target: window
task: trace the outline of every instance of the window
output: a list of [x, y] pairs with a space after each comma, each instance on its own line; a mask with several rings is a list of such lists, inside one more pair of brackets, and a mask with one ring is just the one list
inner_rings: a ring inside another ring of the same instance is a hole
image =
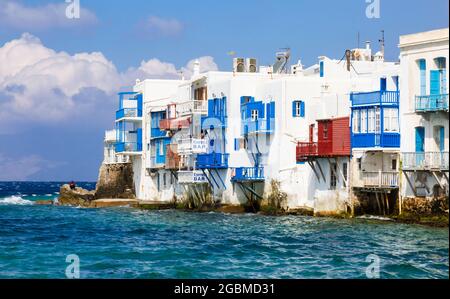
[[384, 111], [384, 131], [387, 132], [398, 132], [399, 130], [398, 117], [398, 109], [394, 108], [385, 108]]
[[376, 108], [375, 111], [375, 131], [376, 133], [380, 133], [381, 131], [381, 125], [380, 112], [380, 108]]
[[397, 159], [392, 159], [391, 166], [391, 170], [395, 171], [396, 169], [397, 171]]
[[163, 187], [166, 187], [167, 182], [166, 181], [166, 173], [164, 173], [163, 176]]
[[422, 95], [426, 95], [426, 61], [425, 59], [421, 59], [417, 61], [419, 62], [418, 63], [420, 75], [420, 94]]
[[375, 109], [371, 108], [373, 109], [368, 109], [368, 133], [374, 133], [375, 129]]
[[358, 171], [359, 170], [363, 169], [362, 168], [362, 158], [357, 158]]
[[322, 61], [320, 61], [319, 65], [319, 69], [320, 77], [324, 77], [324, 62]]
[[251, 120], [253, 121], [257, 121], [258, 119], [258, 110], [254, 109], [255, 110], [251, 110]]
[[440, 94], [445, 94], [447, 93], [446, 86], [447, 85], [446, 80], [446, 58], [444, 57], [439, 57], [435, 59], [435, 63], [439, 71], [439, 78], [440, 84], [439, 82], [440, 91], [439, 89]]
[[362, 111], [361, 109], [361, 133], [367, 133], [367, 110], [363, 109]]
[[359, 133], [360, 131], [360, 127], [359, 114], [359, 110], [354, 110], [353, 113], [353, 123], [352, 130], [353, 128], [353, 133]]
[[337, 178], [336, 174], [337, 170], [337, 166], [336, 163], [331, 163], [330, 166], [330, 189], [334, 190], [335, 188], [336, 190], [337, 182]]
[[293, 101], [293, 117], [305, 117], [305, 102], [303, 101]]
[[346, 182], [348, 179], [348, 165], [345, 161], [345, 163], [343, 163], [343, 169], [344, 183], [343, 181], [344, 187], [348, 187], [346, 186]]
[[326, 122], [324, 123], [323, 124], [323, 139], [328, 139], [328, 123]]
[[161, 156], [165, 155], [164, 154], [164, 143], [161, 139], [159, 142], [159, 151], [158, 155]]

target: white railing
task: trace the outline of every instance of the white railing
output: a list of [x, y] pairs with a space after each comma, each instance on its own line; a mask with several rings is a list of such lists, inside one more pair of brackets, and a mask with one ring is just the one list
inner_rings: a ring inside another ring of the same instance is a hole
[[194, 113], [205, 114], [207, 114], [208, 108], [208, 103], [207, 101], [203, 101], [193, 100], [194, 101], [189, 101], [177, 104], [176, 108], [179, 116], [183, 116], [190, 115]]
[[109, 130], [105, 131], [105, 142], [115, 142], [116, 140], [116, 130]]
[[429, 170], [434, 169], [449, 170], [449, 152], [406, 152], [402, 154], [402, 168], [405, 170]]
[[399, 178], [399, 173], [394, 171], [376, 171], [372, 172], [368, 171], [362, 172], [364, 186], [367, 187], [397, 187], [400, 185], [398, 184]]
[[205, 175], [200, 171], [196, 170], [192, 171], [178, 171], [178, 183], [183, 184], [194, 184], [207, 183], [207, 179]]
[[178, 153], [181, 154], [192, 154], [192, 153], [196, 154], [207, 153], [207, 146], [208, 144], [206, 139], [188, 138], [183, 138], [185, 139], [180, 139], [177, 143]]
[[130, 163], [130, 160], [129, 156], [121, 155], [114, 155], [112, 156], [106, 156], [103, 163], [106, 164], [121, 164]]

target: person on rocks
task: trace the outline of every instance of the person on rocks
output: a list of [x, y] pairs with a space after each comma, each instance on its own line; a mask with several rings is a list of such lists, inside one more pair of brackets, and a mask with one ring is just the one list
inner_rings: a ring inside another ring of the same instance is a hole
[[71, 181], [69, 184], [70, 189], [73, 190], [76, 188], [76, 185], [74, 181]]

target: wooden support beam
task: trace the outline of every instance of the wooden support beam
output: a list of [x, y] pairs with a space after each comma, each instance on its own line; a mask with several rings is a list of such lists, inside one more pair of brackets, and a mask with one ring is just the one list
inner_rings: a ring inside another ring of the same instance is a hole
[[257, 197], [257, 198], [262, 199], [262, 196], [256, 193], [256, 191], [255, 191], [251, 188], [247, 186], [242, 183], [241, 183], [243, 187], [247, 190], [252, 194]]
[[343, 181], [345, 184], [345, 186], [348, 186], [348, 183], [345, 177], [341, 168], [340, 167], [338, 161], [339, 163], [338, 157], [335, 158], [335, 159], [337, 167], [337, 169], [339, 172], [341, 176]]
[[432, 171], [433, 176], [437, 182], [439, 184], [440, 188], [444, 190], [444, 187], [437, 175], [436, 172], [437, 171]]
[[308, 163], [312, 169], [316, 176], [319, 182], [320, 182], [320, 176], [316, 169], [314, 165], [314, 161], [312, 161], [308, 160]]
[[317, 162], [317, 165], [320, 172], [325, 183], [326, 183], [326, 178], [323, 171], [321, 166], [319, 162]]
[[403, 171], [405, 172], [403, 172], [408, 183], [408, 184], [413, 191], [415, 197], [416, 195], [417, 197], [417, 192], [415, 187], [412, 183], [409, 177], [407, 172]]

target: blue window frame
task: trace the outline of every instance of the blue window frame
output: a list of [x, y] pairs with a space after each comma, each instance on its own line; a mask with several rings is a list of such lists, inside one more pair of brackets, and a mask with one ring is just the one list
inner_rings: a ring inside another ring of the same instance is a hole
[[420, 59], [418, 63], [419, 63], [420, 75], [420, 91], [421, 95], [426, 95], [426, 60], [424, 59]]
[[324, 77], [324, 62], [322, 61], [320, 61], [319, 66], [320, 77]]

